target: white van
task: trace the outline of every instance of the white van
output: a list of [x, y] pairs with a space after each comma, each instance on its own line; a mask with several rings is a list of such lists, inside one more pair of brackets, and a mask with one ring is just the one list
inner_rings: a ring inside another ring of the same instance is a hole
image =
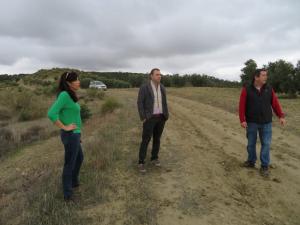
[[107, 86], [101, 81], [91, 81], [89, 85], [89, 88], [94, 88], [103, 90], [107, 90]]

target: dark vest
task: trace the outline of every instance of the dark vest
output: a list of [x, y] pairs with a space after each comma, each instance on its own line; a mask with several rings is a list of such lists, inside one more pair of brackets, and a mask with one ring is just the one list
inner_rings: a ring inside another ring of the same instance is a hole
[[257, 123], [261, 124], [268, 123], [272, 122], [272, 87], [268, 85], [264, 85], [261, 90], [260, 92], [253, 86], [255, 85], [251, 85], [246, 88], [247, 92], [246, 107], [246, 121], [251, 123]]

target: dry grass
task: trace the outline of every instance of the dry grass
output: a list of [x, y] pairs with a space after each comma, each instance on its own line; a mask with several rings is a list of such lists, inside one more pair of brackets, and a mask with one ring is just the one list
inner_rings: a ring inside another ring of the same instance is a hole
[[107, 98], [103, 104], [102, 107], [101, 112], [102, 110], [102, 114], [111, 113], [118, 108], [119, 108], [123, 105], [115, 98], [112, 97], [108, 98]]
[[17, 87], [19, 88], [11, 87], [13, 88], [2, 89], [0, 92], [0, 103], [6, 107], [6, 111], [10, 112], [11, 117], [16, 117], [20, 121], [25, 121], [38, 119], [44, 117], [46, 114], [48, 106], [47, 101], [45, 101], [46, 96], [39, 96], [34, 93], [34, 91], [25, 88]]
[[181, 97], [198, 101], [202, 103], [207, 104], [224, 109], [232, 113], [237, 113], [240, 93], [241, 90], [237, 88], [218, 88], [203, 87], [199, 88], [182, 88], [178, 89], [174, 88], [170, 88], [167, 90], [169, 94]]
[[8, 120], [12, 118], [12, 114], [11, 110], [7, 107], [3, 105], [1, 105], [0, 108], [0, 121], [4, 121]]
[[47, 118], [39, 119], [40, 120], [22, 122], [14, 123], [9, 123], [5, 126], [0, 129], [0, 158], [10, 153], [14, 153], [17, 150], [25, 145], [28, 145], [40, 141], [45, 140], [49, 138], [58, 134], [58, 130], [54, 127], [52, 123], [49, 122]]
[[[217, 107], [221, 108], [229, 112], [234, 113], [238, 116], [238, 108], [240, 93], [241, 89], [237, 88], [208, 88], [203, 87], [199, 88], [182, 88], [178, 89], [174, 88], [169, 88], [167, 93], [177, 96], [198, 101], [202, 103], [211, 105]], [[300, 98], [295, 99], [279, 99], [282, 106], [283, 110], [286, 114], [286, 117], [288, 124], [282, 131], [283, 132], [286, 130], [291, 132], [297, 135], [300, 135], [300, 116], [299, 112], [300, 104]], [[274, 125], [279, 128], [278, 120], [276, 116], [273, 117]], [[236, 122], [239, 123], [238, 117]]]
[[[298, 99], [279, 99], [280, 103], [281, 102], [283, 110], [286, 114], [286, 118], [288, 123], [286, 128], [281, 131], [285, 132], [285, 130], [286, 130], [299, 136], [300, 134], [300, 116], [299, 112], [300, 106], [300, 98], [296, 98]], [[278, 123], [274, 123], [277, 127], [279, 126]]]
[[93, 100], [91, 101], [99, 99], [100, 100], [104, 99], [105, 96], [105, 92], [102, 90], [97, 89], [93, 88], [89, 88], [91, 89], [87, 89], [86, 92], [89, 100]]

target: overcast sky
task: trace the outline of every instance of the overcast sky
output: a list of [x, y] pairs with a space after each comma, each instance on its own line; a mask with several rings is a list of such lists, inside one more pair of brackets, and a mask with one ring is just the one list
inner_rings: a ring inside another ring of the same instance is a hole
[[300, 58], [300, 0], [255, 0], [251, 1], [239, 0], [222, 1], [218, 0], [203, 1], [199, 0], [72, 0], [2, 0], [0, 10], [0, 74], [28, 73], [33, 72], [41, 68], [64, 67], [70, 67], [84, 70], [148, 72], [152, 67], [160, 67], [163, 73], [205, 73], [224, 79], [239, 80], [240, 71], [245, 61], [251, 58], [255, 60], [259, 66], [278, 59], [284, 59], [295, 64]]

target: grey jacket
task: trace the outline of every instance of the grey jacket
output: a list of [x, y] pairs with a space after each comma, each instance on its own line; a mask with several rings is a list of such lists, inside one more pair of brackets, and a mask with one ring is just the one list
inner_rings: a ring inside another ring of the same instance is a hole
[[[154, 100], [154, 94], [151, 85], [150, 81], [141, 86], [139, 90], [137, 104], [140, 117], [141, 120], [147, 119], [151, 118], [153, 114]], [[162, 101], [163, 114], [166, 120], [168, 120], [169, 116], [166, 95], [166, 91], [165, 87], [161, 84], [160, 85], [161, 89]]]

